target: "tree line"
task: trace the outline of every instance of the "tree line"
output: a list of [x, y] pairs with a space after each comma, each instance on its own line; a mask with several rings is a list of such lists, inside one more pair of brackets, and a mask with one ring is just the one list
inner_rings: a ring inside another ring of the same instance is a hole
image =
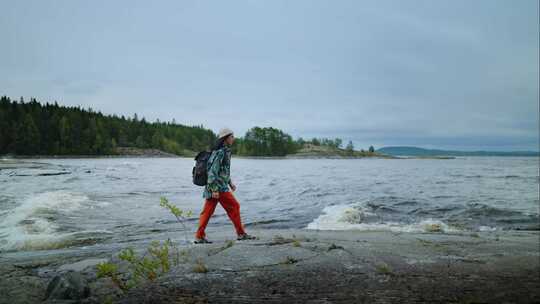
[[203, 150], [211, 144], [217, 138], [213, 132], [200, 126], [188, 126], [166, 122], [147, 122], [144, 117], [140, 120], [136, 113], [133, 117], [128, 117], [112, 115], [104, 115], [91, 109], [86, 110], [79, 107], [72, 107], [60, 106], [56, 103], [42, 105], [32, 98], [27, 102], [21, 97], [19, 101], [12, 100], [4, 95], [0, 100], [0, 154], [37, 155], [98, 155], [115, 154], [116, 147], [154, 148], [179, 155], [183, 155], [189, 150], [195, 151]]
[[[90, 108], [59, 106], [57, 102], [41, 104], [33, 97], [26, 103], [22, 97], [17, 101], [3, 95], [0, 99], [0, 154], [35, 155], [101, 155], [116, 154], [118, 147], [152, 148], [179, 155], [192, 155], [197, 151], [208, 150], [217, 138], [216, 134], [202, 126], [189, 126], [177, 124], [174, 119], [170, 122], [149, 122], [135, 114], [131, 117], [112, 115], [105, 115]], [[333, 149], [341, 149], [342, 142], [341, 138], [313, 138], [307, 141], [301, 137], [295, 140], [288, 134], [276, 128], [270, 127], [253, 127], [242, 137], [237, 138], [232, 148], [234, 154], [248, 156], [282, 156], [295, 153], [307, 145], [324, 146]], [[354, 153], [354, 146], [350, 140], [344, 151]]]
[[[278, 129], [271, 127], [262, 128], [260, 127], [254, 127], [247, 131], [243, 138], [237, 138], [232, 148], [234, 154], [249, 156], [284, 156], [288, 154], [294, 154], [307, 145], [320, 146], [327, 147], [333, 150], [341, 149], [343, 141], [339, 138], [329, 139], [331, 138], [313, 138], [307, 141], [301, 137], [295, 140], [288, 134]], [[344, 150], [345, 153], [351, 155], [355, 154], [355, 150], [352, 141], [349, 141]], [[372, 155], [375, 151], [373, 146], [369, 146], [368, 151], [360, 150], [361, 155]]]

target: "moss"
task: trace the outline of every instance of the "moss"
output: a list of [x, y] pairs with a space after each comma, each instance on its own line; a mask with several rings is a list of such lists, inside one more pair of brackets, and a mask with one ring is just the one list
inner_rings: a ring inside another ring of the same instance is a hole
[[387, 264], [385, 262], [381, 262], [375, 265], [375, 267], [377, 272], [381, 274], [384, 274], [389, 275], [393, 273], [391, 267]]

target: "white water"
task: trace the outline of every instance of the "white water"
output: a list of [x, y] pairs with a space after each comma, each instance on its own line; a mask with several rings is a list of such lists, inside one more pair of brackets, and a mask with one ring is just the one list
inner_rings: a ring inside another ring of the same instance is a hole
[[350, 230], [373, 231], [413, 232], [443, 232], [448, 233], [461, 231], [458, 229], [452, 228], [442, 221], [429, 218], [412, 224], [404, 224], [399, 222], [366, 223], [363, 221], [377, 217], [375, 213], [371, 213], [364, 207], [354, 208], [349, 205], [336, 205], [323, 208], [323, 214], [307, 225], [307, 229], [332, 230]]
[[59, 218], [66, 219], [72, 218], [74, 214], [82, 208], [89, 208], [93, 207], [92, 202], [85, 195], [64, 190], [56, 190], [31, 195], [24, 199], [20, 205], [13, 209], [4, 211], [3, 215], [4, 219], [0, 224], [0, 250], [31, 250], [60, 248], [65, 247], [79, 243], [81, 237], [87, 235], [95, 233], [108, 233], [105, 231], [80, 231], [64, 232], [60, 229]]

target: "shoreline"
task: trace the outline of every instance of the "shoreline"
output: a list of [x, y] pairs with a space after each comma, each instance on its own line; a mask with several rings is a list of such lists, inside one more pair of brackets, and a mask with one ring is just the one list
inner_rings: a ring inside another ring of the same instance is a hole
[[[156, 155], [150, 154], [146, 155], [118, 154], [112, 155], [30, 155], [10, 155], [8, 156], [4, 155], [0, 156], [0, 161], [11, 160], [22, 160], [45, 159], [99, 159], [122, 158], [181, 158], [194, 159], [194, 156], [176, 155], [172, 154], [166, 155]], [[443, 160], [456, 159], [456, 157], [404, 157], [373, 155], [375, 156], [352, 156], [330, 155], [293, 155], [279, 156], [253, 156], [233, 155], [234, 158], [243, 159], [267, 159], [271, 160], [308, 159], [399, 159], [401, 160], [406, 159], [426, 159]]]
[[[123, 294], [106, 278], [97, 279], [95, 265], [101, 261], [118, 261], [116, 252], [88, 252], [71, 256], [44, 252], [41, 257], [33, 255], [22, 256], [10, 255], [0, 258], [0, 275], [4, 278], [0, 284], [0, 293], [5, 294], [1, 303], [39, 303], [45, 299], [47, 287], [55, 276], [75, 272], [81, 275], [89, 288], [89, 296], [79, 299], [77, 303], [101, 303], [109, 298], [114, 303], [166, 303], [182, 299], [187, 303], [322, 303], [363, 303], [456, 302], [460, 303], [481, 302], [508, 302], [531, 303], [540, 300], [540, 231], [505, 231], [451, 234], [437, 233], [397, 233], [381, 231], [282, 229], [262, 229], [252, 228], [247, 231], [260, 239], [247, 241], [235, 241], [233, 229], [207, 229], [208, 238], [215, 243], [202, 245], [180, 245], [186, 253], [184, 261], [151, 283], [141, 285]], [[206, 272], [196, 271], [196, 265], [205, 265]], [[49, 299], [47, 304], [58, 300]]]

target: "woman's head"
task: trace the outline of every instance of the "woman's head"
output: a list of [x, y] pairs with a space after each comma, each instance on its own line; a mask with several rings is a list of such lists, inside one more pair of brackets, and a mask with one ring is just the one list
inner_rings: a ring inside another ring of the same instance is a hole
[[212, 149], [214, 150], [222, 148], [224, 144], [231, 145], [233, 144], [235, 139], [233, 131], [227, 128], [223, 128], [225, 129], [221, 129], [218, 135], [218, 139]]

